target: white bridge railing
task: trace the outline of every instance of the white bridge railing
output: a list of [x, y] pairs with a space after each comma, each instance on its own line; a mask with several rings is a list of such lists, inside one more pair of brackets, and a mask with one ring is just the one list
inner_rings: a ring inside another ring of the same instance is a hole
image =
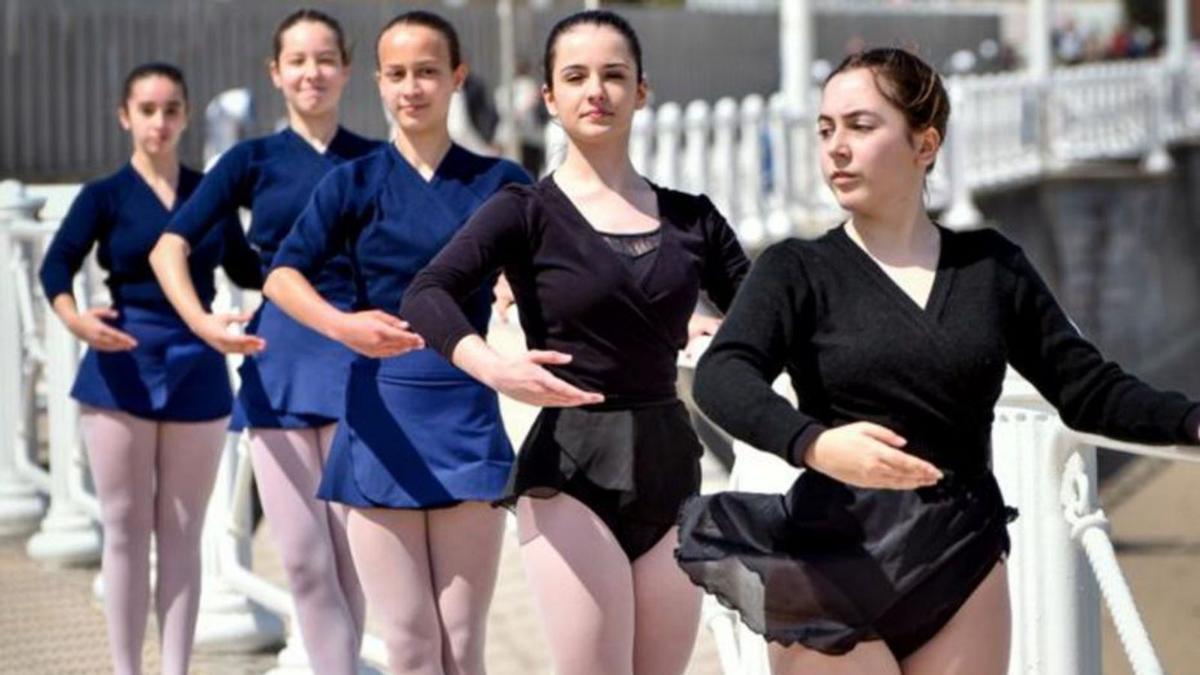
[[[1166, 144], [1200, 134], [1200, 60], [1193, 59], [1183, 71], [1171, 71], [1159, 61], [1082, 66], [1058, 70], [1049, 82], [1034, 82], [1019, 73], [949, 78], [955, 121], [931, 183], [930, 204], [944, 209], [943, 222], [964, 228], [980, 221], [971, 193], [1024, 181], [1088, 158], [1141, 157], [1152, 171], [1168, 166]], [[50, 311], [34, 275], [48, 240], [79, 186], [42, 187], [36, 191], [50, 200], [29, 197], [18, 183], [0, 183], [0, 429], [6, 435], [0, 442], [0, 533], [34, 532], [27, 549], [32, 557], [63, 564], [92, 563], [99, 557], [98, 511], [81, 448], [77, 407], [69, 395], [81, 346]], [[1026, 395], [1006, 394], [997, 410], [995, 468], [1008, 499], [1023, 511], [1013, 530], [1014, 673], [1099, 672], [1098, 579], [1138, 673], [1160, 672], [1116, 564], [1095, 499], [1093, 439], [1065, 430], [1055, 416]], [[812, 113], [788, 108], [778, 96], [663, 106], [637, 115], [631, 148], [636, 166], [658, 183], [710, 194], [750, 249], [787, 236], [813, 234], [826, 228], [839, 214], [819, 176]], [[292, 612], [289, 594], [253, 572], [250, 562], [250, 467], [245, 446], [231, 436], [221, 464], [204, 534], [205, 578], [197, 647], [251, 651], [285, 639], [282, 617]], [[708, 612], [708, 624], [717, 637], [727, 673], [766, 673], [762, 642], [740, 629], [735, 617], [720, 609]], [[740, 449], [732, 486], [741, 489], [786, 489], [789, 474], [762, 453]], [[280, 659], [280, 672], [305, 672], [307, 666], [298, 631], [292, 631]], [[1139, 453], [1195, 460], [1192, 450], [1145, 448], [1106, 441], [1103, 445]], [[91, 266], [81, 276], [77, 296], [86, 305], [100, 284]], [[381, 641], [368, 635], [363, 654], [372, 661], [384, 662]], [[244, 299], [223, 287], [217, 303], [241, 307]], [[553, 125], [548, 132], [552, 159], [562, 143]], [[33, 459], [47, 446], [48, 468]]]
[[[973, 203], [971, 194], [1031, 180], [1083, 161], [1139, 157], [1148, 171], [1163, 171], [1171, 167], [1166, 145], [1200, 135], [1200, 57], [1194, 56], [1180, 69], [1158, 59], [1097, 63], [1055, 69], [1047, 80], [1038, 80], [1023, 72], [946, 77], [953, 108], [947, 141], [929, 183], [929, 206], [944, 211], [941, 221], [948, 226], [962, 228], [980, 225], [982, 218]], [[783, 236], [820, 232], [841, 214], [820, 176], [815, 121], [819, 90], [811, 91], [806, 104], [788, 105], [781, 94], [686, 104], [667, 103], [637, 113], [631, 138], [631, 153], [637, 169], [661, 185], [708, 194], [736, 228], [745, 246], [757, 248]], [[563, 157], [564, 137], [558, 124], [546, 126], [547, 166], [555, 166]]]

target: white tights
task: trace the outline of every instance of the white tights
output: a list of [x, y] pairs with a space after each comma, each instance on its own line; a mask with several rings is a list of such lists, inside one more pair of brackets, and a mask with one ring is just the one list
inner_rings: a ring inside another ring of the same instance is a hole
[[504, 526], [504, 511], [479, 502], [467, 502], [451, 507], [426, 510], [406, 509], [351, 509], [347, 527], [354, 561], [374, 614], [380, 621], [391, 671], [396, 675], [483, 675], [486, 620], [497, 576]]
[[157, 577], [155, 607], [160, 637], [162, 674], [185, 675], [190, 657], [199, 602], [201, 574], [200, 540], [207, 502], [211, 493], [225, 437], [227, 418], [191, 423], [153, 421], [117, 411], [84, 407], [81, 416], [82, 432], [100, 504], [104, 537], [102, 571], [105, 589], [104, 606], [114, 671], [118, 675], [139, 675], [150, 593], [149, 555], [152, 532], [157, 542]]
[[347, 511], [344, 506], [319, 500], [315, 496], [334, 435], [335, 424], [313, 429], [250, 429], [252, 462], [263, 509], [286, 572], [304, 645], [314, 672], [324, 675], [351, 675], [356, 672], [363, 631], [365, 604], [351, 558], [345, 528]]
[[563, 492], [549, 499], [520, 497], [517, 511], [521, 550], [526, 572], [550, 645], [555, 674], [564, 675], [678, 675], [684, 672], [693, 649], [699, 624], [701, 594], [677, 565], [673, 554], [678, 542], [677, 528], [672, 528], [648, 551], [631, 562], [603, 521], [584, 504]]

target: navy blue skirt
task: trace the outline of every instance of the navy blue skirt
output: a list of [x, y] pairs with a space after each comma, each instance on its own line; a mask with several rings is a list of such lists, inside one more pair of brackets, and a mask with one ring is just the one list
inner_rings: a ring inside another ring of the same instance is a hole
[[101, 409], [119, 410], [142, 418], [159, 421], [193, 422], [213, 420], [229, 415], [232, 405], [232, 393], [224, 356], [195, 336], [174, 311], [168, 308], [118, 307], [119, 317], [107, 323], [134, 337], [139, 344], [133, 350], [121, 352], [104, 352], [88, 349], [79, 367], [71, 394], [79, 403]]
[[345, 413], [339, 422], [317, 497], [362, 508], [435, 508], [467, 501], [492, 501], [503, 495], [514, 457], [499, 411], [497, 394], [453, 366], [435, 352], [427, 349], [388, 359], [359, 359], [353, 363], [346, 393]]
[[241, 381], [231, 428], [238, 430], [250, 427], [263, 428], [312, 428], [333, 423], [341, 416], [345, 398], [345, 385], [349, 376], [349, 365], [357, 356], [353, 351], [294, 320], [274, 304], [266, 300], [247, 327], [247, 332], [261, 337], [267, 341], [267, 348], [256, 355], [246, 357], [239, 369]]

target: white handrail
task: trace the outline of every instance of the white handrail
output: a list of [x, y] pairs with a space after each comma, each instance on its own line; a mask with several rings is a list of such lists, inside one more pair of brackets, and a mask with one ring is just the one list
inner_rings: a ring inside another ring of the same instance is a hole
[[[930, 208], [949, 210], [944, 219], [958, 228], [977, 226], [983, 218], [971, 201], [974, 193], [1035, 179], [1046, 172], [1097, 159], [1142, 158], [1145, 170], [1158, 173], [1171, 166], [1165, 144], [1200, 135], [1200, 56], [1192, 56], [1182, 70], [1159, 58], [1059, 67], [1043, 82], [1024, 72], [946, 76], [955, 111], [943, 155], [929, 179]], [[738, 102], [663, 103], [658, 109], [638, 111], [631, 134], [631, 154], [637, 169], [667, 187], [712, 194], [748, 247], [756, 248], [782, 237], [813, 232], [813, 221], [831, 223], [840, 213], [819, 178], [814, 108], [786, 106], [782, 95], [766, 97], [751, 95]], [[547, 166], [551, 168], [561, 160], [561, 128], [548, 126]], [[820, 97], [815, 88], [806, 99], [811, 107]]]

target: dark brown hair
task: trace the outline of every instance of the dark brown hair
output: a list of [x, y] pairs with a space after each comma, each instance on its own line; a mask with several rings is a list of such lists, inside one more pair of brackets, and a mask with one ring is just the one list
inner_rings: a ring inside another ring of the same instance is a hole
[[187, 86], [182, 71], [176, 66], [162, 62], [150, 62], [138, 66], [131, 70], [124, 80], [121, 104], [123, 108], [132, 94], [133, 86], [142, 79], [153, 76], [159, 76], [167, 78], [180, 88], [185, 104], [187, 103], [188, 95]]
[[640, 42], [635, 31], [626, 19], [613, 12], [605, 10], [587, 10], [570, 15], [557, 22], [550, 31], [546, 41], [543, 62], [543, 72], [545, 87], [552, 88], [553, 82], [553, 72], [556, 44], [561, 35], [578, 26], [585, 25], [607, 26], [615, 30], [623, 36], [634, 59], [636, 68], [636, 79], [640, 84], [644, 79], [642, 53]]
[[872, 74], [877, 88], [883, 97], [903, 114], [910, 129], [915, 132], [931, 128], [937, 131], [940, 138], [944, 141], [951, 108], [949, 97], [939, 74], [923, 60], [907, 50], [896, 48], [872, 48], [848, 56], [826, 77], [825, 86], [838, 74], [858, 69], [868, 69]]
[[320, 10], [305, 8], [296, 11], [284, 18], [274, 31], [272, 42], [273, 48], [272, 62], [277, 62], [282, 52], [284, 33], [294, 26], [302, 22], [310, 22], [321, 23], [327, 27], [335, 34], [340, 55], [344, 65], [350, 65], [350, 52], [347, 47], [342, 27], [336, 19]]
[[462, 62], [462, 55], [460, 43], [457, 32], [451, 23], [443, 17], [435, 13], [422, 10], [413, 10], [399, 14], [389, 21], [379, 32], [376, 42], [376, 63], [378, 68], [378, 51], [379, 43], [385, 33], [396, 25], [412, 25], [421, 26], [435, 31], [441, 34], [446, 41], [449, 52], [451, 69], [457, 69]]

